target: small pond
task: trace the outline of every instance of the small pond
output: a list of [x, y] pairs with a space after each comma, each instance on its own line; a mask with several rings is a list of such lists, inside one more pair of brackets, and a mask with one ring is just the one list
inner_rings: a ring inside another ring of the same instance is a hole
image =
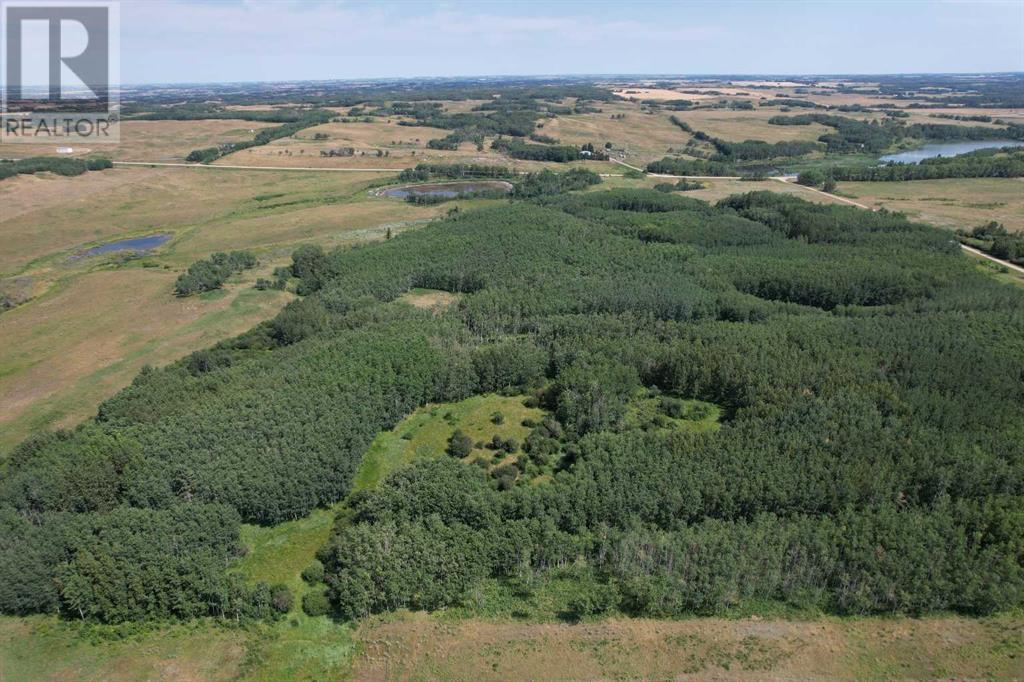
[[481, 191], [494, 190], [501, 190], [508, 192], [512, 190], [512, 185], [504, 181], [468, 181], [460, 182], [411, 185], [387, 188], [381, 191], [382, 195], [390, 197], [404, 199], [410, 196], [426, 196], [446, 198], [456, 198], [463, 195]]
[[91, 248], [77, 255], [80, 257], [86, 257], [93, 256], [120, 251], [129, 251], [138, 252], [151, 250], [161, 245], [170, 239], [172, 235], [164, 234], [156, 234], [147, 236], [116, 241]]
[[1024, 146], [1024, 142], [1011, 140], [984, 140], [980, 141], [966, 141], [943, 143], [928, 144], [916, 149], [883, 156], [879, 160], [884, 163], [889, 162], [916, 164], [925, 159], [941, 156], [948, 157], [988, 148], [1013, 147]]

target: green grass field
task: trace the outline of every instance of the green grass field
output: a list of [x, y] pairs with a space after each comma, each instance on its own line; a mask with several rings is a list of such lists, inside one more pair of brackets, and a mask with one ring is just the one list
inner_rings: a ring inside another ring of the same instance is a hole
[[[524, 419], [540, 420], [545, 415], [541, 409], [524, 407], [522, 397], [508, 397], [491, 394], [472, 397], [454, 404], [442, 405], [429, 405], [413, 413], [391, 431], [380, 434], [371, 445], [353, 482], [353, 491], [374, 488], [384, 476], [402, 465], [422, 457], [439, 457], [444, 455], [448, 441], [456, 429], [460, 429], [474, 441], [488, 441], [495, 435], [505, 438], [514, 438], [521, 443], [531, 429], [521, 424]], [[482, 448], [474, 448], [467, 461], [482, 457], [490, 458], [490, 452]], [[502, 424], [493, 424], [490, 417], [499, 411], [505, 419]]]

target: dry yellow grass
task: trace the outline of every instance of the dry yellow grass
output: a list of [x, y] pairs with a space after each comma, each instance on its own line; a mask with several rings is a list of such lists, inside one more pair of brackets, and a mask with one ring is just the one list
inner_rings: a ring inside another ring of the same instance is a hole
[[978, 620], [958, 618], [840, 620], [832, 617], [810, 621], [697, 619], [682, 621], [615, 619], [581, 624], [500, 622], [483, 620], [452, 621], [420, 613], [404, 613], [393, 617], [372, 619], [361, 625], [354, 635], [362, 650], [357, 656], [353, 676], [361, 680], [417, 680], [544, 679], [589, 680], [606, 679], [827, 680], [981, 678], [1017, 679], [1024, 675], [1024, 660], [1018, 654], [1024, 643], [1024, 624], [1017, 618]]
[[1024, 231], [1024, 178], [963, 178], [904, 182], [841, 182], [838, 187], [841, 193], [869, 206], [904, 212], [911, 218], [949, 229], [963, 228], [968, 229], [993, 220], [1003, 223], [1010, 231]]
[[750, 111], [738, 111], [726, 109], [700, 109], [691, 111], [677, 112], [677, 117], [689, 124], [692, 128], [729, 141], [762, 140], [771, 143], [789, 140], [814, 140], [833, 129], [817, 124], [812, 124], [805, 126], [780, 126], [768, 124], [768, 120], [773, 116], [780, 115], [778, 106]]
[[[664, 156], [669, 148], [682, 149], [691, 136], [672, 123], [667, 112], [644, 113], [636, 103], [601, 103], [602, 112], [568, 116], [560, 116], [543, 122], [544, 127], [537, 132], [556, 138], [563, 144], [581, 145], [590, 142], [600, 149], [607, 142], [612, 142], [615, 150], [627, 150], [626, 160], [636, 165], [641, 165]], [[621, 119], [613, 119], [612, 115], [626, 115]]]
[[660, 101], [667, 101], [677, 99], [688, 99], [697, 100], [711, 98], [715, 96], [708, 94], [683, 94], [679, 90], [663, 88], [630, 87], [613, 90], [614, 95], [628, 99]]
[[315, 239], [325, 247], [364, 239], [383, 238], [389, 226], [395, 235], [413, 223], [442, 215], [453, 205], [416, 206], [405, 202], [367, 196], [364, 200], [334, 204], [315, 204], [280, 212], [270, 211], [223, 219], [216, 224], [196, 229], [183, 236], [173, 249], [190, 255], [239, 248], [266, 249]]
[[86, 682], [133, 681], [227, 682], [237, 678], [243, 669], [247, 654], [247, 640], [253, 637], [241, 629], [191, 627], [187, 625], [169, 625], [120, 640], [92, 641], [73, 623], [62, 622], [53, 617], [36, 617], [24, 618], [0, 617], [0, 682]]
[[444, 291], [428, 289], [414, 289], [399, 298], [398, 300], [420, 309], [437, 310], [442, 310], [451, 306], [459, 300], [459, 295]]
[[20, 270], [33, 260], [88, 244], [120, 237], [170, 229], [181, 224], [201, 220], [230, 204], [231, 200], [252, 190], [227, 177], [194, 174], [208, 171], [169, 169], [124, 169], [116, 168], [71, 178], [44, 174], [11, 178], [0, 183], [0, 201], [5, 207], [0, 223], [0, 239], [6, 246], [0, 253], [0, 272], [9, 273]]
[[[273, 236], [292, 232], [299, 227], [301, 216], [281, 214], [311, 208], [316, 202], [333, 201], [353, 195], [361, 197], [367, 184], [389, 178], [390, 174], [325, 174], [290, 172], [135, 167], [113, 169], [70, 178], [51, 175], [19, 176], [0, 182], [0, 201], [5, 208], [0, 219], [0, 275], [16, 274], [37, 259], [72, 253], [89, 244], [157, 232], [172, 232], [176, 237], [162, 252], [176, 255], [181, 265], [208, 254], [208, 243], [217, 242], [216, 248], [237, 248], [279, 241]], [[331, 215], [345, 221], [345, 216], [358, 210], [337, 205], [303, 235], [308, 238], [332, 231]], [[212, 232], [193, 244], [189, 236], [206, 230]], [[245, 232], [230, 229], [231, 222], [245, 224]], [[282, 203], [291, 205], [283, 208], [268, 208]], [[430, 213], [422, 211], [410, 215], [424, 216]], [[252, 231], [254, 225], [267, 233]]]
[[[182, 162], [191, 150], [214, 146], [220, 143], [252, 140], [255, 130], [280, 124], [233, 120], [163, 121], [122, 121], [119, 144], [72, 145], [76, 152], [71, 156], [80, 156], [90, 154], [106, 156], [115, 160], [132, 160]], [[55, 156], [58, 144], [38, 145], [16, 145], [4, 152], [3, 156]]]
[[[221, 165], [239, 165], [338, 168], [391, 168], [399, 170], [423, 161], [452, 163], [479, 162], [471, 160], [478, 157], [498, 162], [503, 158], [487, 149], [479, 153], [472, 143], [463, 143], [457, 151], [427, 149], [427, 141], [446, 136], [450, 131], [428, 127], [398, 125], [399, 117], [389, 119], [374, 119], [370, 122], [329, 123], [304, 130], [292, 137], [276, 140], [267, 145], [251, 148], [225, 156], [216, 162]], [[348, 157], [323, 157], [320, 152], [352, 146], [356, 155]], [[327, 139], [319, 140], [313, 139], [316, 134], [328, 135]], [[378, 156], [378, 151], [387, 152], [389, 156]]]

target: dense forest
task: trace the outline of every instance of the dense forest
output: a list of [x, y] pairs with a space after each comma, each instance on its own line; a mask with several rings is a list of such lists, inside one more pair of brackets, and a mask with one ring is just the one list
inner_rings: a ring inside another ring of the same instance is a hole
[[[315, 605], [345, 619], [400, 607], [435, 608], [463, 603], [482, 581], [496, 581], [521, 595], [553, 576], [572, 571], [584, 595], [572, 605], [578, 615], [609, 611], [656, 616], [714, 613], [747, 603], [782, 603], [843, 614], [946, 611], [980, 614], [1024, 604], [1024, 294], [976, 270], [949, 235], [892, 213], [813, 204], [763, 191], [732, 197], [716, 205], [649, 189], [563, 193], [591, 183], [588, 175], [526, 179], [539, 188], [496, 206], [463, 212], [383, 242], [327, 252], [308, 244], [295, 252], [290, 270], [301, 297], [249, 332], [159, 370], [147, 369], [78, 429], [35, 435], [11, 452], [0, 478], [0, 610], [9, 613], [48, 612], [98, 621], [195, 616], [273, 618], [291, 599], [282, 586], [240, 584], [228, 570], [239, 553], [239, 522], [275, 524], [345, 498], [369, 442], [419, 406], [495, 391], [524, 395], [552, 416], [532, 430], [526, 448], [555, 472], [546, 482], [500, 479], [439, 452], [398, 470], [376, 489], [356, 494], [320, 556], [328, 601]], [[685, 398], [718, 405], [721, 428], [700, 434], [671, 427], [671, 413]], [[419, 310], [396, 300], [416, 286], [461, 294], [446, 312]], [[666, 418], [637, 423], [626, 416], [639, 396], [662, 395]]]

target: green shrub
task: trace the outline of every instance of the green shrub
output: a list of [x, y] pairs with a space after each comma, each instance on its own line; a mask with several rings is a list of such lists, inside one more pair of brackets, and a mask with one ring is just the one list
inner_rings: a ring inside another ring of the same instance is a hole
[[303, 597], [302, 602], [302, 607], [305, 614], [312, 617], [321, 616], [331, 613], [332, 609], [331, 603], [327, 596], [326, 592], [319, 590], [315, 590], [306, 593]]
[[315, 585], [323, 582], [324, 576], [324, 566], [320, 561], [316, 560], [302, 571], [301, 576], [304, 581], [311, 585]]

